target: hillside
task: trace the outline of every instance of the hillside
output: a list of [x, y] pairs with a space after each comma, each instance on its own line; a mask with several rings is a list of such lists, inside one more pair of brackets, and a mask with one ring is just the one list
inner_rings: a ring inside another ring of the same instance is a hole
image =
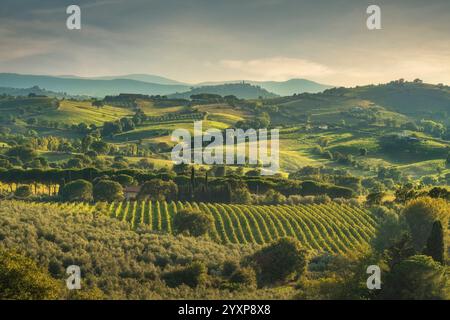
[[363, 117], [372, 117], [374, 112], [382, 119], [395, 119], [400, 122], [409, 121], [409, 118], [416, 120], [426, 119], [444, 121], [448, 123], [448, 112], [450, 112], [450, 90], [449, 86], [427, 84], [411, 82], [393, 82], [386, 84], [365, 86], [352, 88], [336, 88], [327, 90], [321, 93], [313, 94], [301, 94], [288, 97], [277, 98], [265, 101], [265, 105], [277, 106], [277, 112], [273, 112], [274, 119], [281, 123], [285, 121], [291, 122], [303, 121], [308, 117], [318, 122], [332, 122], [339, 123], [343, 120], [350, 121]]
[[[307, 93], [317, 93], [333, 87], [333, 86], [326, 85], [305, 79], [291, 79], [286, 81], [258, 81], [244, 80], [244, 82], [252, 85], [259, 86], [264, 89], [277, 95], [282, 96], [289, 96], [294, 94]], [[241, 81], [227, 81], [225, 82], [206, 82], [195, 85], [198, 86], [210, 86], [224, 84], [243, 82]]]
[[277, 96], [277, 95], [266, 90], [258, 86], [252, 85], [248, 83], [232, 83], [228, 84], [225, 84], [209, 86], [195, 87], [190, 90], [186, 92], [174, 94], [168, 97], [175, 98], [189, 99], [191, 95], [206, 94], [214, 94], [222, 96], [234, 95], [238, 98], [243, 99], [256, 99], [260, 97], [265, 98], [273, 98]]
[[59, 77], [66, 78], [79, 79], [102, 80], [127, 79], [132, 80], [146, 82], [150, 83], [168, 85], [181, 85], [188, 86], [188, 84], [157, 75], [143, 74], [129, 74], [125, 75], [108, 76], [92, 77], [83, 77], [68, 75], [64, 75]]
[[0, 87], [27, 88], [37, 86], [51, 91], [62, 92], [73, 95], [85, 95], [99, 97], [103, 97], [107, 95], [116, 95], [120, 93], [130, 93], [154, 95], [165, 95], [177, 92], [188, 90], [189, 86], [179, 85], [171, 85], [161, 84], [125, 79], [97, 80], [78, 78], [65, 78], [49, 76], [12, 74], [0, 73]]
[[29, 88], [18, 88], [0, 87], [0, 95], [6, 95], [18, 97], [19, 96], [23, 96], [21, 97], [32, 95], [41, 96], [54, 97], [59, 99], [66, 98], [85, 99], [89, 97], [82, 95], [69, 95], [63, 92], [56, 92], [43, 89], [38, 86], [34, 86]]

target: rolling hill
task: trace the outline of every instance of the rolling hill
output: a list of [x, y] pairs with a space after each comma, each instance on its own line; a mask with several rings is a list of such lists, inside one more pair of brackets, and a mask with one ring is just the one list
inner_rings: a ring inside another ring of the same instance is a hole
[[90, 77], [82, 77], [70, 75], [64, 75], [59, 77], [66, 78], [76, 79], [99, 80], [104, 80], [125, 79], [139, 81], [157, 84], [170, 85], [180, 85], [189, 86], [189, 84], [181, 82], [164, 77], [156, 75], [144, 74], [129, 74], [125, 75], [110, 76]]
[[[41, 75], [27, 75], [8, 73], [0, 73], [0, 87], [20, 89], [25, 89], [38, 86], [44, 90], [70, 95], [102, 97], [108, 95], [116, 95], [122, 93], [131, 93], [153, 95], [173, 95], [177, 97], [188, 97], [192, 94], [203, 93], [215, 93], [223, 95], [234, 95], [240, 98], [254, 99], [260, 96], [267, 98], [279, 96], [289, 96], [295, 94], [321, 92], [332, 87], [304, 79], [293, 79], [281, 82], [271, 81], [224, 81], [193, 84], [188, 84], [157, 75], [139, 74], [93, 77], [82, 77], [70, 75], [53, 76]], [[251, 91], [248, 87], [242, 88], [241, 84], [248, 84], [261, 89]]]
[[26, 88], [38, 86], [47, 90], [59, 92], [64, 92], [73, 95], [85, 95], [99, 97], [103, 97], [107, 95], [116, 95], [122, 93], [132, 93], [152, 95], [165, 95], [188, 90], [189, 86], [179, 85], [172, 85], [152, 83], [134, 80], [124, 79], [102, 80], [98, 80], [78, 78], [64, 78], [51, 76], [31, 75], [25, 75], [5, 73], [0, 73], [0, 87], [19, 88]]
[[[252, 85], [258, 86], [268, 91], [280, 96], [289, 96], [294, 94], [307, 93], [317, 93], [333, 87], [328, 85], [321, 84], [316, 82], [304, 79], [292, 79], [285, 81], [255, 81], [245, 80], [242, 82], [248, 83]], [[229, 81], [225, 82], [207, 82], [196, 85], [198, 86], [207, 86], [225, 84], [238, 83], [243, 81]]]
[[241, 99], [256, 99], [260, 97], [265, 98], [273, 98], [277, 96], [277, 95], [266, 90], [258, 86], [252, 85], [248, 83], [231, 83], [229, 84], [225, 84], [209, 86], [195, 87], [188, 91], [181, 93], [173, 94], [168, 97], [172, 98], [176, 98], [189, 99], [191, 95], [204, 94], [215, 94], [223, 96], [233, 95]]
[[323, 122], [332, 122], [339, 123], [343, 120], [361, 120], [375, 115], [381, 119], [394, 119], [400, 122], [428, 119], [448, 122], [448, 115], [450, 111], [450, 86], [427, 84], [419, 82], [402, 82], [394, 81], [386, 84], [372, 85], [350, 88], [333, 88], [317, 94], [305, 94], [271, 99], [263, 102], [267, 105], [277, 106], [277, 111], [271, 113], [275, 121], [281, 123], [285, 121], [294, 122], [310, 117], [312, 121]]

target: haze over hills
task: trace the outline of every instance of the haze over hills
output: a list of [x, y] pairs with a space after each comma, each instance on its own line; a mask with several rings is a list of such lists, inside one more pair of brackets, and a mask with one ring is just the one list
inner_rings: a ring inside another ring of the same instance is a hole
[[189, 86], [159, 84], [127, 79], [98, 80], [92, 79], [74, 78], [34, 75], [26, 75], [2, 73], [0, 76], [0, 87], [25, 88], [36, 86], [47, 90], [59, 92], [65, 92], [72, 95], [86, 95], [99, 97], [103, 97], [107, 95], [116, 95], [122, 93], [134, 93], [152, 95], [165, 95], [189, 90]]
[[209, 86], [223, 84], [244, 82], [252, 85], [259, 86], [264, 89], [280, 96], [287, 96], [292, 95], [296, 93], [317, 93], [333, 87], [333, 86], [321, 84], [316, 82], [305, 79], [292, 79], [285, 81], [253, 81], [249, 80], [239, 81], [213, 82], [206, 82], [198, 84], [198, 86]]
[[[88, 77], [81, 77], [69, 75], [54, 76], [38, 75], [27, 75], [8, 73], [0, 73], [0, 87], [15, 88], [23, 89], [38, 86], [43, 89], [56, 92], [64, 92], [71, 95], [86, 95], [100, 97], [107, 95], [115, 95], [121, 93], [135, 93], [151, 95], [171, 95], [179, 93], [185, 93], [195, 87], [194, 93], [209, 93], [226, 92], [226, 94], [233, 94], [241, 98], [258, 98], [259, 96], [268, 97], [291, 95], [295, 93], [314, 93], [319, 92], [332, 87], [303, 79], [294, 79], [282, 82], [268, 81], [244, 81], [244, 83], [259, 87], [265, 91], [258, 92], [242, 94], [244, 91], [250, 89], [246, 86], [242, 86], [243, 81], [233, 81], [215, 82], [196, 84], [187, 84], [160, 76], [143, 74], [134, 74], [118, 76]], [[233, 84], [233, 86], [227, 86], [225, 91], [223, 85]], [[204, 92], [198, 92], [199, 88], [203, 88]], [[230, 91], [236, 89], [236, 92]]]
[[144, 74], [129, 74], [125, 75], [108, 76], [90, 77], [82, 77], [70, 75], [63, 75], [59, 77], [66, 78], [76, 79], [99, 80], [108, 80], [123, 79], [139, 81], [157, 84], [170, 85], [177, 85], [190, 86], [190, 84], [185, 83], [174, 80], [164, 77], [156, 75]]
[[272, 98], [277, 97], [277, 95], [262, 88], [258, 86], [247, 83], [231, 83], [229, 84], [223, 84], [210, 86], [194, 87], [190, 90], [186, 92], [169, 95], [169, 97], [174, 98], [178, 98], [189, 99], [191, 95], [206, 94], [216, 94], [222, 96], [234, 95], [238, 98], [243, 99], [256, 99], [260, 97], [265, 98]]

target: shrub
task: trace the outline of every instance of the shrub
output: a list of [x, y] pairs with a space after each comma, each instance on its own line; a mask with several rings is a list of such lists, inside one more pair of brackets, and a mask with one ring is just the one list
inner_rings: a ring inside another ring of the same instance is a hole
[[445, 271], [445, 268], [428, 256], [422, 255], [416, 255], [402, 261], [394, 266], [392, 270], [387, 277], [383, 292], [383, 298], [392, 299], [422, 300], [439, 299], [448, 299], [448, 294], [446, 291], [446, 286], [449, 279]]
[[63, 200], [68, 201], [91, 201], [93, 196], [93, 188], [91, 183], [83, 179], [79, 179], [71, 182], [65, 185], [61, 190], [61, 196]]
[[214, 220], [212, 216], [197, 210], [189, 210], [185, 209], [180, 211], [173, 217], [173, 228], [176, 233], [187, 233], [192, 236], [198, 237], [209, 233], [213, 229], [214, 225]]
[[134, 185], [135, 182], [133, 177], [129, 175], [124, 174], [120, 174], [118, 175], [113, 177], [113, 180], [119, 183], [124, 187]]
[[138, 194], [138, 199], [145, 199], [149, 198], [150, 200], [157, 201], [161, 201], [173, 199], [176, 199], [178, 191], [178, 186], [172, 181], [164, 181], [160, 179], [152, 179], [152, 180], [145, 182], [142, 186]]
[[411, 232], [412, 240], [414, 247], [417, 251], [422, 251], [424, 248], [431, 232], [432, 226], [435, 220], [440, 220], [443, 225], [448, 226], [448, 218], [450, 210], [450, 206], [447, 201], [440, 199], [435, 199], [427, 197], [423, 197], [421, 198], [415, 199], [408, 202], [403, 212], [403, 215], [408, 225]]
[[235, 271], [239, 269], [240, 266], [238, 261], [234, 260], [228, 260], [224, 262], [222, 268], [222, 276], [226, 277], [230, 277]]
[[246, 287], [251, 287], [255, 288], [257, 283], [256, 278], [256, 274], [254, 269], [249, 267], [245, 267], [243, 268], [239, 268], [230, 276], [229, 281]]
[[117, 182], [109, 180], [101, 180], [95, 184], [93, 191], [93, 196], [96, 201], [107, 201], [105, 202], [122, 201], [124, 198], [122, 185]]
[[283, 238], [270, 245], [258, 251], [253, 255], [251, 260], [254, 262], [258, 277], [258, 281], [262, 284], [272, 284], [276, 282], [289, 280], [288, 279], [295, 275], [299, 278], [306, 270], [308, 262], [308, 253], [306, 249], [302, 248], [299, 242], [292, 238]]
[[176, 287], [184, 284], [192, 288], [193, 288], [205, 283], [207, 276], [207, 267], [203, 263], [199, 262], [194, 262], [186, 267], [181, 269], [169, 272], [162, 275], [163, 279], [169, 287]]
[[30, 186], [26, 185], [22, 185], [24, 186], [19, 186], [16, 190], [14, 194], [16, 197], [21, 198], [27, 198], [31, 196], [32, 195], [32, 191]]
[[58, 299], [61, 293], [59, 284], [56, 280], [52, 278], [32, 260], [15, 252], [0, 250], [0, 299], [4, 299], [27, 300]]

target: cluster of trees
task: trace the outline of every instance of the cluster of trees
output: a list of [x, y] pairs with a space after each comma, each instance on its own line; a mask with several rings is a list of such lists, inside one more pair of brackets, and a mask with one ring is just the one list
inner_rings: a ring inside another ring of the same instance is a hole
[[[170, 194], [170, 199], [203, 201], [208, 202], [243, 203], [261, 202], [260, 196], [265, 194], [266, 200], [262, 202], [286, 202], [286, 197], [295, 195], [306, 196], [326, 195], [332, 198], [352, 198], [356, 194], [351, 188], [309, 180], [292, 180], [279, 177], [239, 176], [234, 173], [222, 177], [219, 172], [215, 172], [217, 167], [210, 171], [200, 170], [196, 171], [193, 167], [187, 172], [183, 170], [178, 174], [173, 171], [164, 170], [154, 171], [147, 170], [148, 163], [143, 160], [140, 165], [146, 169], [121, 169], [101, 170], [94, 168], [72, 169], [31, 169], [27, 170], [21, 169], [6, 169], [0, 170], [0, 181], [6, 184], [40, 184], [50, 186], [59, 184], [61, 188], [73, 181], [82, 179], [95, 184], [98, 179], [126, 175], [131, 177], [136, 185], [140, 185], [143, 192], [148, 189], [147, 194], [163, 195], [166, 199], [165, 193]], [[170, 187], [150, 184], [144, 188], [145, 184], [155, 179], [170, 183]], [[163, 188], [164, 192], [159, 190], [154, 188]], [[212, 176], [214, 172], [216, 176]]]

